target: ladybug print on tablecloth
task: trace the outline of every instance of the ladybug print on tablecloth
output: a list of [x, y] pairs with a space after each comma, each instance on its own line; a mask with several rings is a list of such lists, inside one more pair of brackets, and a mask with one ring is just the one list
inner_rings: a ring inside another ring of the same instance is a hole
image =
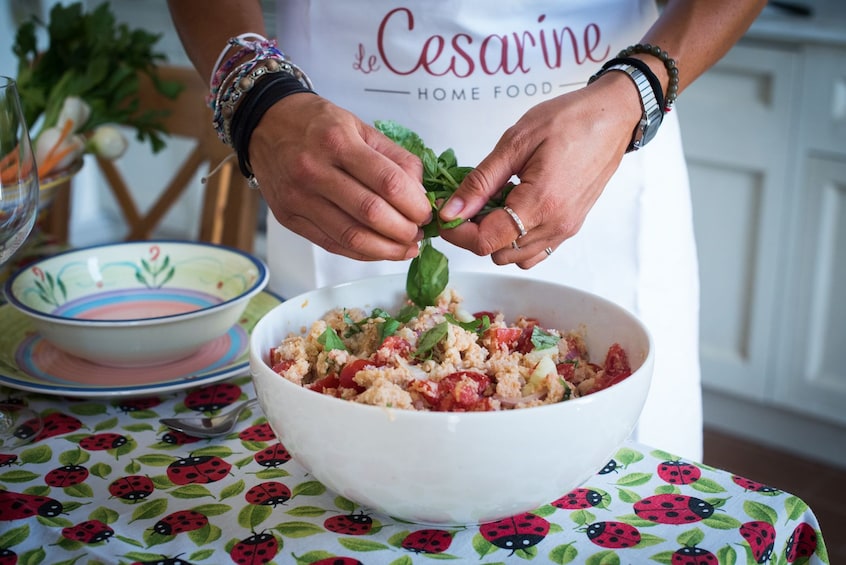
[[337, 534], [348, 535], [366, 535], [371, 532], [373, 525], [373, 521], [370, 516], [362, 512], [344, 515], [333, 516], [325, 520], [323, 525], [327, 530]]
[[19, 493], [6, 490], [1, 490], [0, 496], [0, 521], [9, 521], [28, 518], [34, 516], [38, 516], [50, 518], [58, 516], [64, 511], [63, 503], [48, 497], [23, 493]]
[[91, 544], [106, 541], [114, 535], [114, 530], [109, 526], [98, 520], [89, 520], [74, 526], [66, 527], [62, 529], [62, 536], [68, 540], [75, 541], [87, 544]]
[[190, 435], [180, 431], [170, 430], [162, 436], [161, 441], [164, 443], [172, 445], [185, 445], [197, 442], [201, 440], [201, 438]]
[[603, 468], [599, 470], [597, 474], [600, 475], [611, 474], [609, 473], [615, 472], [620, 468], [619, 464], [612, 458]]
[[453, 539], [452, 533], [448, 531], [439, 529], [424, 529], [412, 532], [405, 537], [401, 543], [401, 547], [405, 549], [416, 553], [437, 554], [445, 552], [449, 547]]
[[74, 432], [82, 428], [82, 422], [75, 417], [58, 412], [54, 412], [47, 415], [42, 418], [42, 428], [38, 435], [32, 440], [35, 442], [56, 436]]
[[549, 531], [550, 525], [548, 521], [541, 517], [530, 513], [524, 513], [509, 518], [482, 524], [479, 529], [483, 538], [495, 546], [504, 549], [511, 550], [512, 554], [518, 550], [525, 550], [538, 544], [545, 538]]
[[675, 485], [685, 485], [693, 483], [701, 478], [701, 470], [693, 464], [680, 461], [665, 461], [660, 463], [657, 469], [658, 476], [667, 483]]
[[593, 543], [601, 547], [611, 549], [631, 548], [637, 545], [641, 540], [641, 534], [635, 527], [625, 523], [613, 521], [594, 522], [588, 526], [586, 531], [588, 539]]
[[8, 466], [10, 467], [18, 460], [18, 456], [16, 454], [12, 454], [2, 453], [0, 456], [0, 467], [4, 467]]
[[90, 435], [82, 439], [79, 443], [80, 447], [88, 451], [100, 451], [118, 448], [128, 443], [127, 438], [123, 435], [111, 432], [104, 432]]
[[675, 551], [672, 556], [671, 565], [718, 565], [718, 560], [714, 554], [707, 550], [697, 547], [684, 547]]
[[775, 488], [744, 477], [736, 475], [732, 475], [732, 480], [734, 483], [748, 491], [756, 492], [764, 494], [778, 494], [779, 490]]
[[245, 494], [245, 499], [249, 504], [275, 507], [288, 501], [292, 495], [291, 490], [283, 483], [276, 481], [265, 481], [250, 488]]
[[16, 553], [10, 549], [6, 548], [0, 548], [0, 565], [16, 565], [18, 562], [18, 557]]
[[230, 472], [231, 464], [217, 456], [205, 455], [207, 456], [191, 456], [180, 459], [168, 465], [167, 470], [167, 476], [173, 483], [179, 485], [212, 483], [225, 478]]
[[603, 495], [595, 490], [584, 488], [578, 488], [555, 500], [550, 504], [558, 509], [573, 510], [584, 509], [597, 506], [603, 502]]
[[215, 411], [230, 405], [239, 400], [242, 391], [240, 387], [231, 383], [218, 383], [218, 384], [198, 389], [193, 391], [186, 396], [184, 404], [187, 408], [197, 411], [204, 412]]
[[124, 413], [142, 411], [151, 409], [161, 404], [162, 400], [157, 397], [145, 397], [143, 398], [125, 399], [118, 402], [117, 404], [117, 408]]
[[68, 465], [56, 468], [50, 471], [44, 476], [44, 480], [47, 485], [53, 487], [61, 488], [78, 485], [84, 482], [89, 476], [89, 472], [86, 467], [79, 465]]
[[664, 524], [680, 524], [697, 522], [713, 515], [715, 509], [713, 505], [705, 501], [695, 497], [677, 494], [660, 494], [645, 498], [634, 504], [635, 513], [641, 518], [654, 522]]
[[193, 565], [191, 563], [178, 557], [167, 557], [163, 555], [162, 559], [158, 559], [154, 561], [134, 562], [133, 561], [132, 565]]
[[276, 443], [261, 450], [255, 453], [254, 460], [260, 465], [264, 467], [274, 468], [282, 465], [291, 460], [291, 455], [281, 443]]
[[818, 539], [816, 531], [810, 524], [803, 522], [796, 526], [787, 542], [785, 552], [786, 559], [788, 563], [792, 563], [800, 559], [807, 559], [816, 552], [818, 544]]
[[152, 529], [156, 533], [167, 536], [176, 535], [180, 533], [192, 531], [205, 527], [209, 522], [207, 517], [202, 513], [192, 510], [179, 510], [164, 517], [155, 524]]
[[362, 562], [354, 558], [348, 557], [328, 557], [330, 558], [321, 559], [317, 561], [312, 562], [311, 565], [364, 565]]
[[739, 529], [740, 533], [749, 545], [756, 563], [764, 563], [768, 561], [773, 554], [776, 533], [773, 525], [768, 522], [762, 521], [753, 521], [742, 524]]
[[277, 554], [279, 550], [278, 540], [273, 535], [266, 533], [255, 534], [235, 544], [230, 552], [230, 557], [236, 564], [262, 565], [272, 560]]
[[267, 422], [251, 426], [241, 431], [238, 436], [241, 441], [262, 442], [272, 441], [277, 438]]
[[114, 497], [133, 502], [144, 499], [151, 495], [155, 488], [152, 480], [148, 477], [140, 475], [133, 475], [118, 478], [111, 483], [108, 488], [110, 494]]

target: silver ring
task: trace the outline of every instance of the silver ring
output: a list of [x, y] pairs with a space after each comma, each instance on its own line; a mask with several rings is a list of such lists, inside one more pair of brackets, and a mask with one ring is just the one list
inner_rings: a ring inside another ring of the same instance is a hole
[[508, 206], [506, 205], [502, 208], [509, 214], [519, 230], [519, 234], [518, 238], [524, 237], [527, 233], [523, 223], [519, 216]]
[[515, 250], [519, 250], [520, 248], [515, 239], [513, 242], [512, 240], [511, 247]]
[[547, 256], [550, 256], [553, 252], [552, 248], [551, 247], [547, 247], [543, 250], [546, 252]]

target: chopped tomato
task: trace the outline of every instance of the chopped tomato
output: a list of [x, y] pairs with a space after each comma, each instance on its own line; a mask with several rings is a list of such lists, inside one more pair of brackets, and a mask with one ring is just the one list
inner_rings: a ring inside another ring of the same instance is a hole
[[515, 348], [523, 332], [520, 328], [504, 327], [498, 327], [486, 329], [486, 338], [491, 344], [494, 349], [504, 349], [509, 351]]
[[378, 350], [377, 355], [379, 358], [385, 357], [389, 358], [391, 356], [398, 355], [404, 358], [408, 359], [411, 352], [411, 344], [405, 339], [399, 336], [393, 335], [385, 338]]
[[367, 359], [357, 359], [343, 367], [340, 374], [339, 381], [341, 387], [356, 389], [359, 393], [364, 391], [364, 388], [357, 384], [354, 380], [356, 374], [367, 367], [377, 366], [374, 361]]
[[490, 409], [489, 402], [482, 403], [486, 391], [492, 382], [487, 375], [471, 371], [459, 371], [446, 376], [438, 382], [438, 404], [432, 408], [439, 411], [469, 411]]
[[632, 374], [632, 371], [625, 351], [618, 343], [614, 343], [609, 347], [605, 360], [603, 377], [598, 381], [594, 391], [607, 388], [623, 380]]
[[332, 389], [338, 389], [340, 385], [340, 381], [338, 376], [335, 372], [330, 374], [308, 385], [309, 389], [322, 393], [326, 393], [327, 390]]
[[272, 370], [280, 375], [294, 364], [293, 360], [286, 359], [282, 359], [272, 365]]
[[496, 317], [496, 312], [488, 311], [480, 311], [473, 314], [474, 318], [481, 320], [484, 316], [488, 317], [490, 323], [493, 323]]
[[515, 350], [521, 353], [525, 354], [530, 352], [534, 349], [534, 345], [531, 340], [534, 327], [537, 326], [537, 322], [533, 320], [522, 329], [520, 337], [518, 338]]
[[571, 362], [563, 362], [556, 365], [558, 375], [568, 382], [572, 382], [575, 376], [575, 364]]

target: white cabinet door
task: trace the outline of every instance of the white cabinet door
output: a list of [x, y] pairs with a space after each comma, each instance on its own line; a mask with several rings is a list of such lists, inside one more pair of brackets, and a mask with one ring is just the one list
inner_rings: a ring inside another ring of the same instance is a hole
[[778, 322], [777, 302], [788, 266], [784, 264], [786, 196], [792, 189], [789, 182], [790, 158], [795, 138], [793, 107], [797, 95], [798, 53], [773, 45], [744, 41], [683, 94], [678, 104], [691, 181], [694, 216], [701, 271], [701, 351], [704, 386], [761, 402], [769, 396], [768, 378]]

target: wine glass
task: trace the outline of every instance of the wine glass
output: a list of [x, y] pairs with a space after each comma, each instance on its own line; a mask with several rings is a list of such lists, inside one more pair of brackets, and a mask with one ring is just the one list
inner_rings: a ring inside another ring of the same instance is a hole
[[[35, 222], [38, 210], [39, 188], [37, 169], [27, 126], [23, 114], [15, 80], [0, 75], [0, 266], [7, 262], [22, 245], [30, 233]], [[42, 429], [41, 418], [33, 411], [22, 404], [7, 401], [0, 403], [0, 447], [16, 447], [29, 441]]]

